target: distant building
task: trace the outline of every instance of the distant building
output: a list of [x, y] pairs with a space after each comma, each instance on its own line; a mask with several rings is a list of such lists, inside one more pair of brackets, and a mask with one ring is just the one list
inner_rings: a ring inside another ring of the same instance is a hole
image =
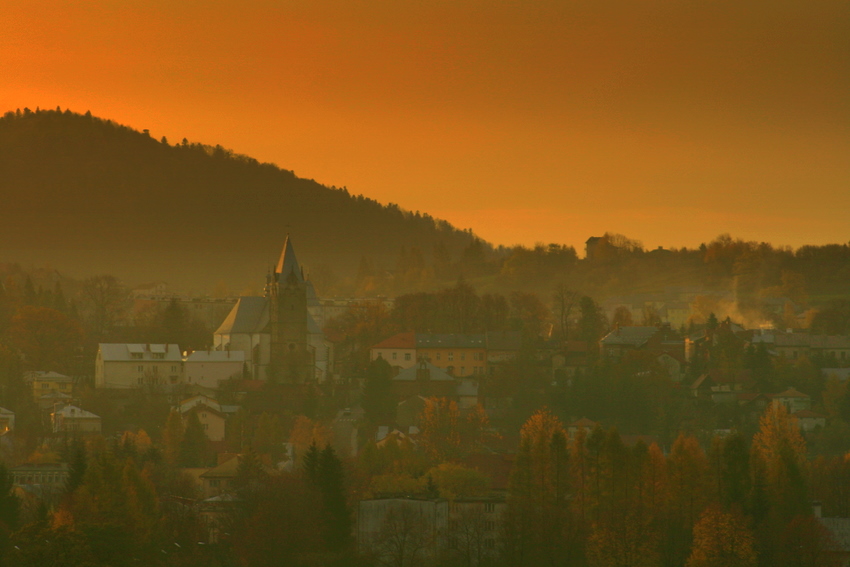
[[241, 297], [213, 336], [215, 348], [222, 351], [243, 352], [252, 377], [266, 381], [272, 373], [280, 383], [297, 384], [328, 381], [333, 363], [332, 346], [309, 312], [310, 306], [318, 303], [312, 283], [306, 279], [295, 255], [290, 239], [287, 237], [277, 267], [267, 277], [264, 297]]
[[185, 358], [183, 364], [183, 382], [192, 385], [198, 385], [212, 389], [218, 389], [221, 382], [233, 378], [242, 378], [246, 361], [245, 352], [228, 350], [218, 351], [208, 351], [194, 351]]
[[51, 413], [52, 428], [54, 433], [101, 433], [102, 424], [100, 416], [72, 405], [68, 405]]
[[168, 386], [178, 384], [181, 380], [183, 359], [178, 344], [126, 344], [100, 343], [95, 364], [95, 388], [129, 389], [150, 386]]
[[397, 372], [411, 368], [421, 359], [454, 377], [474, 377], [489, 374], [499, 365], [514, 359], [521, 348], [521, 334], [517, 332], [492, 332], [477, 334], [439, 334], [406, 332], [395, 335], [372, 346], [370, 350], [371, 360], [375, 360], [380, 356], [390, 364]]
[[73, 378], [53, 371], [31, 371], [24, 374], [24, 379], [31, 387], [35, 401], [38, 402], [44, 395], [57, 392], [71, 396], [73, 388]]

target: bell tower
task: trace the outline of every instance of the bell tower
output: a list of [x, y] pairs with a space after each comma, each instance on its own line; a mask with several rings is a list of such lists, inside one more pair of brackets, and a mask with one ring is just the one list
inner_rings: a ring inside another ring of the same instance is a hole
[[312, 381], [314, 376], [314, 358], [308, 339], [307, 285], [295, 255], [289, 236], [287, 236], [280, 258], [273, 274], [269, 276], [265, 294], [269, 300], [270, 362], [267, 372], [267, 379], [287, 384], [301, 384]]

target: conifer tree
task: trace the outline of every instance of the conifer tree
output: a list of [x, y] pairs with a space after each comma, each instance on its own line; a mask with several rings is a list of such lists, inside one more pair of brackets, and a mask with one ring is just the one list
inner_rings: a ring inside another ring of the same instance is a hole
[[180, 444], [180, 451], [179, 462], [182, 467], [200, 467], [208, 464], [207, 453], [207, 438], [196, 411], [191, 411], [187, 419]]
[[322, 495], [325, 521], [325, 539], [328, 549], [339, 552], [348, 548], [350, 544], [352, 525], [352, 519], [348, 508], [342, 463], [329, 443], [319, 455], [318, 466], [318, 473], [319, 489]]

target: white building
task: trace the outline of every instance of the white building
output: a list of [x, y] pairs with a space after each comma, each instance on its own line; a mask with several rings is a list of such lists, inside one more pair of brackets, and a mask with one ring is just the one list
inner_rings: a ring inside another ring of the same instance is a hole
[[75, 406], [69, 405], [52, 413], [51, 418], [54, 433], [68, 432], [91, 433], [101, 433], [101, 420], [100, 416]]
[[178, 384], [181, 380], [183, 359], [178, 344], [128, 344], [100, 343], [96, 359], [95, 376], [95, 387], [100, 388], [127, 389], [149, 386], [165, 386]]
[[239, 350], [235, 351], [227, 350], [219, 351], [212, 350], [208, 351], [195, 351], [185, 357], [183, 367], [183, 382], [194, 385], [199, 385], [207, 388], [218, 389], [220, 382], [233, 378], [242, 377], [246, 360], [245, 352]]

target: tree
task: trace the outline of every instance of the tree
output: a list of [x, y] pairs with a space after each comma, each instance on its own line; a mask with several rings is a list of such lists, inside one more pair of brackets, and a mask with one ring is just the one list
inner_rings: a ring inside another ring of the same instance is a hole
[[779, 542], [783, 563], [789, 566], [812, 567], [837, 567], [843, 563], [836, 552], [840, 549], [831, 532], [821, 521], [811, 514], [797, 516], [791, 520], [783, 532]]
[[3, 557], [7, 555], [8, 551], [8, 542], [10, 534], [16, 530], [18, 526], [20, 511], [20, 502], [14, 491], [13, 477], [9, 472], [4, 463], [0, 462], [0, 563], [3, 563]]
[[554, 311], [557, 317], [562, 342], [565, 344], [568, 340], [569, 336], [569, 319], [572, 311], [578, 300], [579, 296], [578, 291], [570, 290], [565, 283], [559, 283], [556, 287], [553, 296]]
[[316, 485], [322, 497], [325, 540], [326, 547], [332, 551], [339, 552], [348, 549], [351, 543], [352, 521], [346, 499], [347, 495], [345, 485], [342, 463], [329, 443], [319, 456], [317, 471]]
[[23, 306], [12, 318], [8, 334], [12, 343], [23, 352], [29, 368], [70, 372], [74, 369], [78, 350], [82, 345], [84, 336], [82, 330], [77, 322], [56, 310], [44, 307]]
[[588, 296], [584, 296], [580, 301], [580, 318], [578, 323], [580, 339], [586, 342], [590, 345], [595, 345], [600, 338], [604, 329], [604, 315], [594, 300]]
[[510, 477], [507, 522], [506, 552], [510, 561], [518, 565], [535, 565], [543, 562], [550, 563], [567, 554], [567, 527], [570, 523], [567, 503], [569, 468], [566, 447], [566, 435], [560, 420], [544, 408], [531, 416], [522, 427], [520, 448]]
[[805, 512], [808, 508], [804, 475], [806, 467], [806, 446], [796, 419], [788, 413], [784, 405], [772, 402], [765, 410], [759, 422], [760, 427], [752, 442], [752, 459], [758, 459], [764, 468], [767, 493], [772, 507], [787, 521], [794, 516]]
[[178, 461], [182, 467], [201, 467], [209, 464], [209, 459], [208, 440], [196, 411], [190, 411], [185, 423], [185, 426], [180, 444], [179, 458]]
[[127, 295], [123, 287], [113, 275], [100, 275], [91, 277], [85, 280], [82, 287], [82, 294], [89, 313], [89, 318], [93, 337], [99, 341], [107, 337], [123, 309]]
[[392, 389], [392, 367], [381, 356], [370, 362], [366, 370], [362, 404], [366, 421], [374, 426], [394, 422], [396, 404]]
[[756, 554], [754, 550], [754, 538], [745, 520], [739, 513], [731, 512], [725, 512], [718, 506], [714, 505], [707, 508], [702, 514], [694, 527], [694, 541], [692, 550], [687, 562], [687, 567], [756, 567], [757, 562]]
[[420, 442], [427, 454], [437, 463], [459, 455], [461, 451], [461, 438], [459, 426], [460, 419], [460, 412], [455, 402], [445, 398], [432, 398], [427, 399], [420, 420]]
[[177, 466], [180, 460], [184, 431], [184, 426], [182, 417], [179, 411], [173, 409], [168, 416], [163, 433], [163, 437], [164, 455], [165, 461], [173, 467]]

